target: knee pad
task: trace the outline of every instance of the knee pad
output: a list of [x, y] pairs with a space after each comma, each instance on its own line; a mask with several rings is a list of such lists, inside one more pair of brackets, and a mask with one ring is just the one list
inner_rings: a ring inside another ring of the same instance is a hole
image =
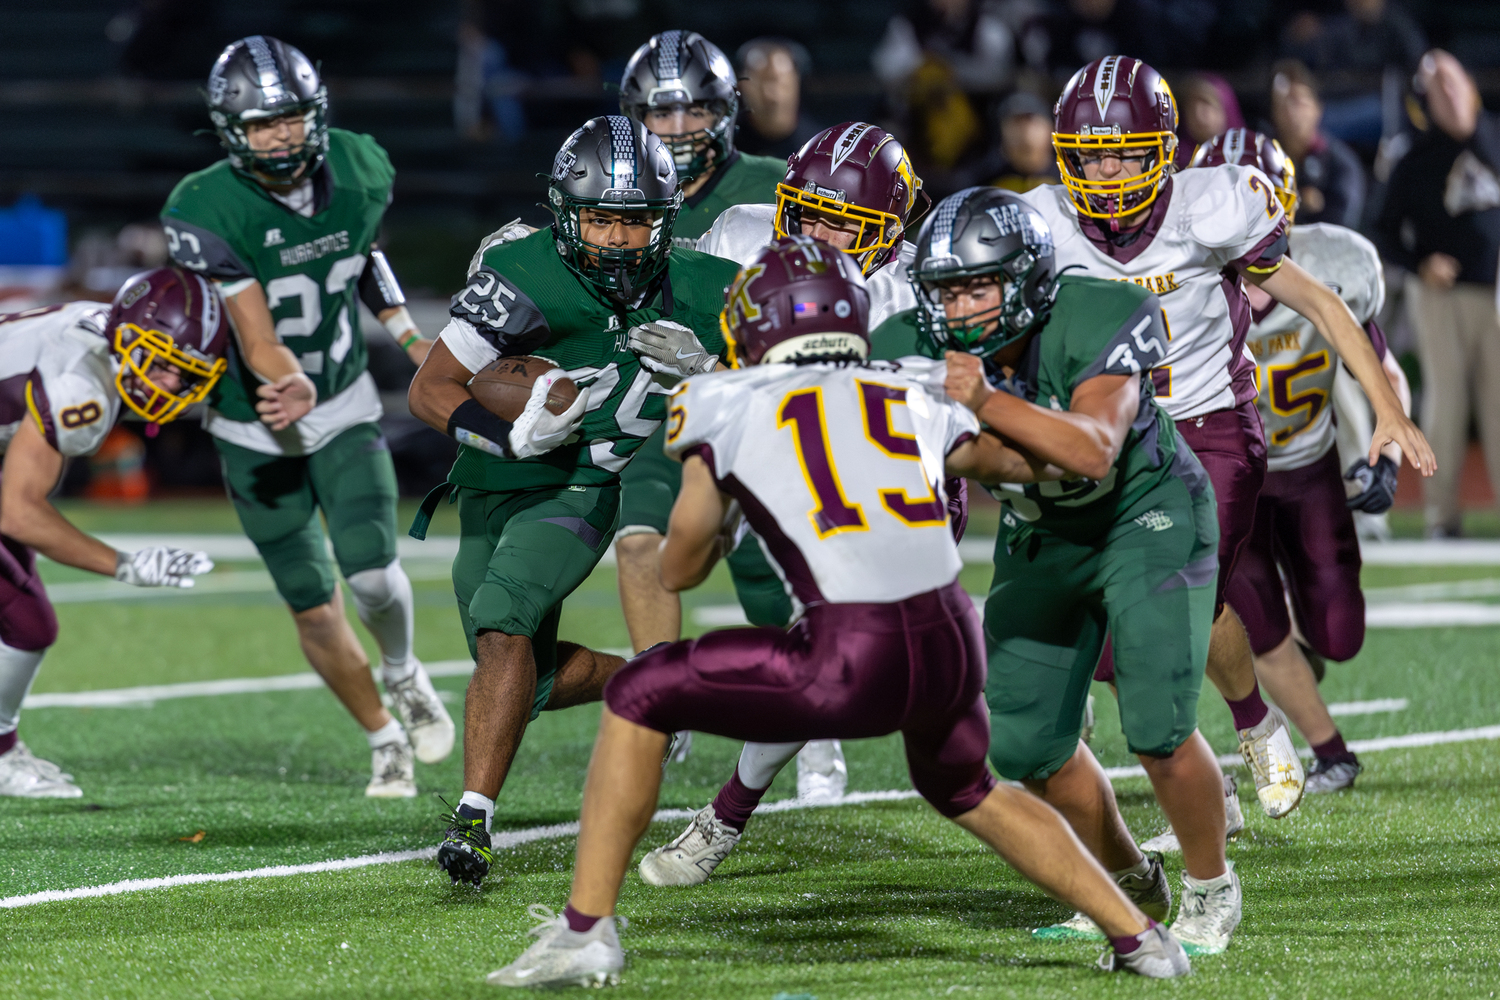
[[383, 567], [364, 570], [348, 575], [346, 579], [352, 598], [360, 609], [367, 612], [377, 612], [383, 610], [400, 597], [411, 592], [410, 583], [398, 559]]

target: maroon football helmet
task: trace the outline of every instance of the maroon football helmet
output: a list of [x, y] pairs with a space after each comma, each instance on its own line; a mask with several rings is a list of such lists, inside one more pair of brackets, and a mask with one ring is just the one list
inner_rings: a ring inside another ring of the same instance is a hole
[[854, 257], [865, 275], [887, 262], [900, 243], [908, 217], [917, 201], [921, 183], [902, 144], [886, 131], [868, 123], [846, 122], [818, 133], [788, 160], [788, 170], [778, 187], [774, 227], [776, 236], [800, 235], [803, 211], [854, 221], [860, 227], [852, 246], [842, 252]]
[[728, 350], [728, 362], [732, 368], [783, 362], [798, 363], [835, 360], [863, 360], [869, 353], [868, 329], [869, 298], [861, 271], [850, 256], [806, 235], [780, 237], [740, 270], [729, 289], [720, 319]]
[[[1055, 105], [1053, 142], [1061, 175], [1081, 216], [1114, 221], [1151, 204], [1164, 186], [1177, 146], [1178, 109], [1169, 86], [1153, 68], [1133, 57], [1111, 55], [1086, 65], [1069, 81]], [[1114, 178], [1089, 180], [1084, 173], [1084, 162], [1106, 156], [1143, 156], [1140, 174], [1128, 176], [1123, 173]]]
[[[144, 419], [160, 424], [176, 418], [186, 407], [205, 398], [226, 369], [231, 328], [218, 292], [206, 278], [177, 267], [161, 267], [130, 277], [115, 296], [107, 323], [107, 335], [120, 363], [115, 382], [126, 405]], [[174, 388], [160, 381], [172, 375], [180, 384]]]
[[1255, 166], [1265, 173], [1285, 211], [1289, 224], [1293, 222], [1299, 198], [1294, 165], [1276, 140], [1262, 133], [1244, 128], [1232, 128], [1203, 143], [1195, 151], [1189, 167], [1209, 167], [1227, 163]]

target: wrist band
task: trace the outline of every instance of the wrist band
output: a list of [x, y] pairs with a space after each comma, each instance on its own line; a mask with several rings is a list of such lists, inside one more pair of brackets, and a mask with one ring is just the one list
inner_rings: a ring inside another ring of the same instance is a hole
[[448, 434], [460, 443], [502, 458], [513, 457], [510, 450], [509, 434], [513, 425], [487, 410], [473, 398], [469, 398], [459, 405], [451, 414], [447, 424]]
[[406, 338], [399, 341], [399, 345], [403, 350], [407, 350], [414, 343], [422, 339], [420, 332], [414, 329]]

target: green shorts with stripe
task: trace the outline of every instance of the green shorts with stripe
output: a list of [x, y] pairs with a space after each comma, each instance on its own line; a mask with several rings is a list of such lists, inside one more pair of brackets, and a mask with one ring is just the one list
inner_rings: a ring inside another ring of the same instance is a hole
[[[344, 576], [386, 566], [396, 559], [396, 517], [397, 483], [388, 446], [377, 424], [367, 423], [347, 428], [316, 452], [302, 456], [276, 456], [254, 451], [215, 438], [226, 488], [247, 537], [255, 544], [282, 598], [296, 613], [320, 606], [332, 600], [336, 580], [328, 553], [328, 541]], [[320, 510], [327, 525], [327, 537], [318, 517]]]
[[1190, 737], [1197, 727], [1196, 712], [1206, 661], [1215, 600], [1218, 528], [1212, 489], [1193, 497], [1184, 483], [1174, 477], [1141, 499], [1103, 539], [1089, 544], [1067, 540], [1040, 527], [1013, 553], [1007, 553], [1003, 531], [997, 547], [994, 582], [985, 606], [984, 622], [989, 666], [986, 694], [991, 714], [991, 761], [1008, 780], [1043, 779], [1058, 771], [1076, 753], [1087, 696], [1107, 632], [1112, 638], [1122, 729], [1133, 754], [1166, 757]]
[[[681, 464], [663, 454], [664, 426], [644, 443], [621, 473], [621, 492], [620, 535], [649, 532], [665, 536], [670, 514], [681, 486]], [[753, 536], [747, 534], [744, 540], [727, 559], [738, 599], [750, 623], [757, 626], [786, 627], [791, 621], [792, 605], [783, 582], [767, 560], [761, 547]]]
[[557, 633], [563, 602], [591, 573], [612, 542], [618, 522], [620, 488], [571, 486], [548, 490], [501, 493], [454, 487], [459, 510], [460, 543], [453, 565], [454, 590], [471, 654], [477, 659], [477, 635], [482, 629], [531, 638], [537, 670], [537, 685], [531, 716], [534, 720], [548, 702], [558, 666]]

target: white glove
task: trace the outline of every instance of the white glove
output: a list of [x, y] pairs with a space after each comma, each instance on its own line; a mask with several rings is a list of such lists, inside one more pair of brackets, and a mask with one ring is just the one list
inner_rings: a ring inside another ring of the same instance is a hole
[[659, 320], [633, 327], [629, 332], [628, 347], [637, 354], [643, 367], [652, 372], [673, 375], [684, 378], [714, 370], [718, 363], [718, 357], [708, 352], [690, 328], [670, 320]]
[[117, 552], [116, 580], [140, 587], [157, 587], [166, 586], [189, 588], [195, 586], [193, 577], [209, 572], [215, 566], [207, 554], [166, 546], [153, 546], [131, 553]]
[[552, 384], [568, 375], [563, 369], [554, 368], [536, 380], [525, 408], [513, 424], [508, 438], [512, 453], [517, 458], [528, 458], [547, 453], [562, 444], [580, 426], [588, 402], [589, 392], [587, 387], [579, 388], [577, 400], [562, 414], [554, 415], [544, 407]]

